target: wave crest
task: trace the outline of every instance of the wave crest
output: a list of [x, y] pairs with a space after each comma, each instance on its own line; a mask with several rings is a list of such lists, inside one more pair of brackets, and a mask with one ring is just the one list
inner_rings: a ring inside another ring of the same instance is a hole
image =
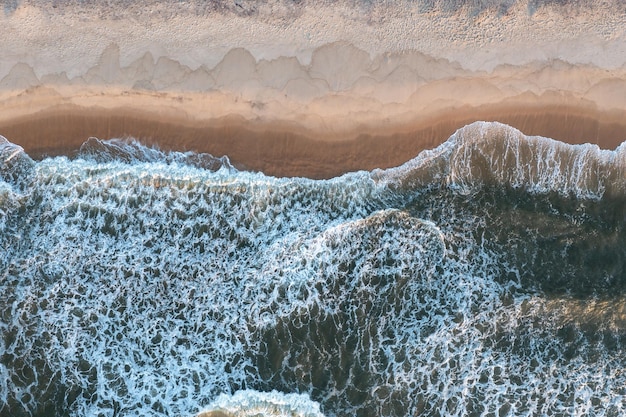
[[212, 171], [216, 171], [222, 168], [226, 168], [230, 170], [234, 170], [234, 168], [226, 156], [218, 158], [206, 153], [182, 152], [165, 152], [158, 149], [145, 146], [136, 140], [131, 138], [127, 139], [120, 139], [116, 138], [108, 140], [102, 140], [92, 137], [81, 145], [77, 157], [90, 160], [101, 163], [116, 161], [120, 161], [128, 163], [141, 162], [156, 162], [179, 163]]
[[375, 173], [376, 177], [402, 188], [416, 188], [438, 183], [443, 183], [464, 194], [468, 194], [483, 186], [505, 186], [538, 194], [549, 193], [588, 199], [599, 199], [605, 196], [623, 196], [626, 192], [626, 141], [615, 150], [603, 150], [594, 144], [572, 145], [539, 136], [527, 136], [511, 126], [494, 122], [476, 122], [460, 129], [446, 142], [434, 150], [423, 152], [416, 158], [397, 168]]
[[0, 179], [15, 185], [19, 184], [21, 179], [27, 177], [29, 173], [34, 166], [34, 161], [25, 153], [23, 148], [10, 142], [4, 137], [0, 135]]
[[312, 401], [307, 395], [301, 394], [284, 394], [276, 391], [268, 392], [260, 392], [253, 390], [245, 390], [236, 392], [233, 396], [222, 394], [216, 398], [206, 411], [201, 412], [197, 417], [229, 417], [233, 416], [242, 417], [250, 416], [285, 417], [324, 417], [320, 410], [320, 405], [316, 402]]

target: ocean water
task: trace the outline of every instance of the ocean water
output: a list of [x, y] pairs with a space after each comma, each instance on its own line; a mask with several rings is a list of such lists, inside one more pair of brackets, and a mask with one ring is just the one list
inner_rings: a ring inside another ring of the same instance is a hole
[[460, 130], [438, 148], [423, 152], [399, 168], [353, 173], [322, 182], [301, 178], [275, 178], [234, 169], [228, 159], [190, 153], [166, 153], [129, 141], [89, 139], [73, 158], [59, 157], [35, 161], [6, 139], [0, 143], [0, 416], [218, 416], [231, 415], [348, 416], [621, 416], [626, 410], [626, 144], [611, 152], [592, 145], [568, 145], [545, 138], [527, 137], [507, 125], [478, 122]]

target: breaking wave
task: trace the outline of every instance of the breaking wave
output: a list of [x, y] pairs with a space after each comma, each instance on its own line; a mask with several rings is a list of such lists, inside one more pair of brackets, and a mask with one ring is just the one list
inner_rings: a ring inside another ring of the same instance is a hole
[[156, 148], [150, 148], [145, 146], [133, 139], [112, 139], [104, 141], [91, 137], [81, 146], [77, 154], [78, 158], [84, 159], [99, 163], [118, 161], [129, 163], [152, 162], [178, 163], [208, 170], [215, 171], [221, 168], [234, 169], [229, 160], [226, 156], [218, 158], [206, 153], [183, 152], [164, 152]]
[[380, 177], [404, 187], [419, 187], [429, 185], [436, 181], [443, 181], [461, 193], [470, 193], [484, 186], [497, 186], [524, 190], [534, 194], [557, 193], [562, 196], [572, 196], [585, 199], [601, 199], [604, 195], [622, 197], [626, 194], [626, 147], [624, 143], [615, 150], [603, 150], [593, 144], [571, 145], [542, 137], [529, 137], [512, 127], [497, 123], [477, 122], [458, 130], [446, 143], [431, 151], [427, 151], [400, 167], [379, 173]]
[[267, 414], [308, 416], [505, 415], [620, 415], [626, 411], [626, 375], [623, 370], [626, 335], [626, 219], [625, 188], [626, 146], [608, 152], [591, 145], [569, 145], [538, 137], [527, 137], [506, 125], [477, 122], [458, 131], [445, 143], [392, 170], [350, 173], [332, 180], [282, 179], [234, 169], [227, 159], [189, 153], [167, 153], [129, 141], [89, 139], [74, 158], [60, 157], [34, 161], [8, 140], [0, 140], [0, 414], [19, 416], [145, 415], [218, 416]]
[[319, 404], [310, 400], [306, 395], [298, 394], [284, 394], [274, 391], [267, 393], [263, 393], [252, 390], [243, 390], [231, 395], [222, 394], [208, 407], [209, 409], [199, 414], [198, 417], [226, 417], [235, 415], [239, 417], [255, 416], [280, 417], [324, 417], [320, 411]]

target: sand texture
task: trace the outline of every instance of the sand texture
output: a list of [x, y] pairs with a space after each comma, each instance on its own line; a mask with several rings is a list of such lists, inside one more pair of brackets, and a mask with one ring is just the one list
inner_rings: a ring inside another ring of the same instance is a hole
[[409, 2], [390, 6], [382, 2], [289, 2], [281, 1], [222, 3], [148, 1], [128, 4], [115, 0], [105, 6], [68, 1], [57, 2], [13, 1], [0, 17], [3, 33], [0, 44], [0, 133], [35, 157], [70, 153], [91, 136], [103, 139], [131, 136], [166, 149], [192, 150], [227, 156], [237, 165], [275, 175], [329, 177], [353, 170], [395, 166], [446, 140], [457, 129], [476, 120], [492, 120], [510, 124], [527, 134], [547, 136], [572, 143], [590, 142], [612, 149], [626, 138], [626, 7], [619, 2], [485, 2], [481, 9], [471, 3]]

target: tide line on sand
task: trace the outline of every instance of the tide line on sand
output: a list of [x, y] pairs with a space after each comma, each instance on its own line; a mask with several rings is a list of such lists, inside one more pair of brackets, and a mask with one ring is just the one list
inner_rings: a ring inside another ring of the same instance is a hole
[[250, 120], [234, 115], [211, 119], [191, 119], [165, 106], [157, 111], [144, 111], [130, 107], [110, 108], [70, 106], [53, 106], [39, 112], [0, 121], [0, 133], [21, 146], [34, 158], [73, 154], [90, 136], [102, 139], [132, 137], [147, 145], [157, 146], [164, 150], [190, 150], [209, 153], [215, 156], [227, 155], [236, 166], [276, 176], [301, 176], [313, 178], [329, 178], [351, 171], [398, 166], [417, 155], [421, 150], [433, 148], [446, 140], [458, 129], [476, 120], [497, 121], [511, 125], [529, 135], [539, 135], [571, 143], [593, 142], [606, 149], [614, 149], [626, 137], [626, 114], [604, 113], [590, 108], [562, 105], [539, 104], [531, 105], [500, 104], [474, 107], [452, 108], [428, 115], [412, 122], [385, 126], [385, 129], [358, 129], [346, 130], [340, 135], [326, 127], [306, 128], [291, 121]]

